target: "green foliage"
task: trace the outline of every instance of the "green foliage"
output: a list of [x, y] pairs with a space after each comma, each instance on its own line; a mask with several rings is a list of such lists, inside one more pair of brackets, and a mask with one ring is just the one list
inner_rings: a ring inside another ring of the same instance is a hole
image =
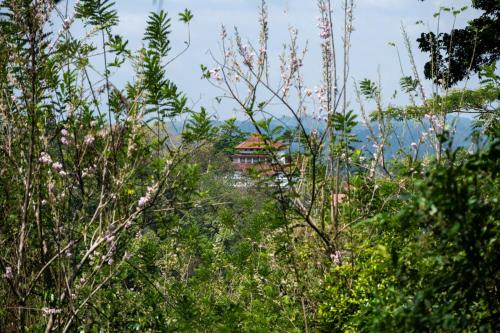
[[157, 56], [161, 58], [167, 56], [168, 52], [171, 50], [169, 37], [171, 25], [171, 20], [167, 17], [167, 13], [162, 10], [158, 13], [151, 13], [148, 19], [144, 39], [148, 43], [148, 47], [149, 51], [154, 53]]
[[[260, 173], [261, 182], [246, 182], [246, 175], [235, 175], [229, 156], [247, 135], [233, 118], [216, 127], [205, 107], [196, 112], [187, 108], [187, 98], [167, 75], [171, 46], [171, 21], [163, 10], [149, 16], [142, 49], [134, 53], [124, 38], [110, 33], [119, 20], [111, 0], [81, 0], [75, 17], [93, 28], [90, 36], [76, 39], [69, 32], [73, 20], [63, 21], [63, 32], [55, 36], [48, 27], [58, 15], [40, 15], [39, 2], [0, 0], [0, 244], [0, 332], [80, 331], [85, 332], [301, 332], [307, 329], [312, 332], [499, 332], [499, 193], [498, 90], [500, 82], [494, 62], [481, 69], [481, 86], [474, 90], [449, 90], [445, 96], [433, 96], [419, 106], [381, 108], [381, 85], [365, 79], [359, 84], [362, 97], [378, 107], [371, 117], [379, 122], [379, 134], [387, 137], [392, 129], [384, 117], [414, 118], [477, 110], [475, 152], [444, 150], [442, 156], [419, 158], [417, 152], [405, 153], [400, 161], [386, 161], [383, 173], [375, 173], [376, 164], [354, 134], [358, 122], [355, 110], [339, 110], [328, 115], [327, 130], [302, 131], [273, 123], [271, 118], [254, 120], [255, 129], [270, 143], [279, 140], [299, 147], [286, 167], [291, 170], [287, 184], [278, 184]], [[113, 84], [112, 71], [129, 64], [137, 71], [123, 90]], [[94, 64], [95, 54], [103, 55], [105, 69], [96, 83], [87, 72], [99, 67]], [[166, 124], [178, 121], [177, 115], [187, 115], [184, 131], [176, 138]], [[413, 95], [420, 84], [415, 77], [403, 77], [400, 82], [402, 90]], [[187, 9], [178, 15], [181, 22], [189, 25], [194, 15]], [[445, 128], [437, 135], [441, 144], [452, 131]], [[247, 116], [257, 116], [255, 108], [244, 106]], [[203, 77], [210, 78], [210, 70], [202, 65]], [[260, 110], [269, 102], [254, 101]], [[322, 155], [326, 145], [333, 155]], [[444, 7], [441, 11], [459, 14]]]
[[379, 88], [377, 86], [374, 82], [368, 79], [365, 79], [360, 82], [360, 90], [363, 95], [366, 99], [373, 100], [377, 99], [380, 94]]
[[190, 10], [189, 9], [185, 9], [183, 12], [179, 13], [179, 20], [187, 24], [188, 23], [192, 20], [194, 16]]
[[115, 3], [109, 0], [81, 0], [79, 4], [76, 8], [76, 18], [84, 20], [85, 24], [96, 26], [107, 31], [111, 27], [117, 25], [119, 20], [117, 11], [114, 9]]
[[245, 140], [249, 134], [242, 131], [236, 123], [236, 118], [232, 118], [225, 121], [219, 128], [219, 134], [214, 144], [214, 148], [216, 152], [222, 152], [227, 155], [232, 155], [235, 151], [234, 147]]
[[204, 140], [213, 140], [217, 133], [217, 128], [213, 127], [210, 117], [207, 112], [205, 108], [202, 107], [199, 113], [191, 112], [191, 116], [188, 121], [182, 134], [183, 139], [188, 143], [197, 142]]
[[340, 154], [345, 153], [349, 153], [355, 150], [354, 144], [360, 141], [355, 133], [354, 135], [354, 128], [359, 124], [356, 120], [357, 116], [352, 109], [344, 115], [340, 113], [335, 113], [332, 118], [332, 126], [339, 134], [335, 138], [336, 149]]
[[417, 79], [414, 79], [410, 76], [405, 76], [400, 79], [400, 85], [402, 89], [405, 93], [410, 93], [415, 92], [418, 86], [419, 82]]
[[329, 299], [322, 304], [319, 314], [325, 331], [362, 332], [462, 332], [468, 331], [493, 332], [498, 331], [498, 283], [499, 269], [495, 264], [500, 258], [498, 235], [500, 224], [498, 207], [500, 184], [498, 171], [500, 151], [499, 141], [494, 141], [486, 151], [457, 160], [454, 154], [448, 166], [434, 165], [424, 180], [420, 181], [410, 202], [395, 216], [383, 214], [360, 225], [355, 229], [358, 235], [373, 234], [368, 240], [361, 240], [352, 257], [336, 268], [327, 276], [326, 295]]
[[[467, 27], [460, 29], [454, 29], [449, 33], [440, 32], [437, 36], [434, 32], [423, 33], [417, 40], [420, 50], [429, 54], [429, 60], [424, 67], [425, 78], [432, 79], [435, 83], [446, 87], [450, 87], [471, 75], [480, 71], [483, 66], [495, 62], [500, 55], [500, 48], [498, 44], [500, 27], [500, 7], [496, 0], [472, 0], [472, 8], [482, 11], [480, 16], [468, 22]], [[453, 11], [452, 15], [456, 16], [467, 8], [466, 7]], [[451, 8], [441, 8], [436, 17], [443, 12], [451, 12]]]

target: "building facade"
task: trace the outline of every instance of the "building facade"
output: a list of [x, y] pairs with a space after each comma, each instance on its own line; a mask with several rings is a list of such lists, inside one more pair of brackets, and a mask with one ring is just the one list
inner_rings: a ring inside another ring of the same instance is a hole
[[280, 173], [282, 168], [281, 167], [287, 164], [288, 160], [286, 150], [286, 146], [281, 142], [273, 142], [266, 144], [265, 140], [258, 134], [252, 134], [249, 138], [235, 147], [236, 152], [231, 157], [236, 172], [240, 174], [253, 170], [263, 173], [269, 176], [275, 175]]

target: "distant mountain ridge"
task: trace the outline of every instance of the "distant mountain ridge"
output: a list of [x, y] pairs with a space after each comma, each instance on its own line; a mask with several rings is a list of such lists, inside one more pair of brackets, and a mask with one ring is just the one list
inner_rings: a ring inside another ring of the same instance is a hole
[[[394, 157], [401, 148], [409, 150], [413, 142], [418, 142], [422, 133], [428, 130], [428, 124], [426, 126], [411, 120], [406, 123], [394, 120], [390, 123], [397, 136], [393, 135], [389, 137], [389, 141], [385, 146], [385, 154], [388, 159]], [[457, 124], [453, 142], [453, 148], [466, 147], [471, 144], [470, 137], [472, 130], [473, 120], [465, 117], [459, 117]], [[373, 144], [369, 139], [369, 131], [367, 127], [360, 123], [354, 129], [354, 134], [359, 141], [353, 145], [357, 148], [372, 152], [374, 151]], [[292, 129], [297, 128], [298, 122], [293, 117], [284, 116], [279, 118], [275, 118], [271, 120], [270, 125], [271, 129], [281, 126], [287, 129]], [[310, 133], [313, 129], [322, 130], [325, 128], [324, 124], [320, 124], [315, 120], [311, 118], [304, 118], [302, 123], [306, 131]], [[241, 130], [250, 134], [256, 132], [254, 125], [248, 120], [238, 120], [234, 123]], [[420, 148], [420, 153], [432, 153], [433, 149], [427, 144], [422, 144]], [[175, 123], [172, 131], [178, 135], [182, 128], [182, 123]], [[218, 127], [222, 125], [225, 121], [213, 120], [213, 125]], [[378, 130], [376, 124], [373, 125], [375, 135], [378, 135]]]

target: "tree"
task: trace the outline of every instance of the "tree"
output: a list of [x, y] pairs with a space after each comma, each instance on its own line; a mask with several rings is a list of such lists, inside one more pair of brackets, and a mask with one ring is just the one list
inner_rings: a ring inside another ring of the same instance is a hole
[[222, 152], [229, 155], [234, 153], [235, 151], [234, 147], [238, 144], [245, 140], [248, 134], [241, 130], [236, 123], [236, 118], [232, 118], [225, 121], [219, 128], [219, 135], [217, 140], [214, 144], [214, 148], [216, 152]]
[[[427, 79], [431, 79], [436, 83], [446, 87], [452, 86], [473, 73], [478, 73], [484, 65], [491, 64], [500, 57], [500, 0], [472, 0], [472, 8], [484, 11], [481, 16], [470, 21], [464, 29], [454, 29], [449, 33], [442, 33], [436, 34], [432, 32], [423, 33], [417, 40], [420, 50], [429, 54], [430, 60], [424, 65], [424, 72]], [[453, 11], [453, 15], [458, 15], [465, 7], [461, 10]], [[442, 11], [452, 11], [448, 8], [441, 8]]]

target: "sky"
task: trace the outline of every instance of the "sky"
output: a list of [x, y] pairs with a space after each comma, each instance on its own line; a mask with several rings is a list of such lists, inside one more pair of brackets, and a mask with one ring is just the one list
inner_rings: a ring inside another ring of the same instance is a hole
[[[172, 38], [173, 54], [182, 50], [187, 39], [187, 27], [177, 20], [177, 14], [187, 8], [193, 12], [194, 18], [190, 25], [191, 46], [183, 55], [168, 66], [167, 75], [188, 95], [191, 107], [198, 108], [203, 105], [216, 117], [223, 119], [235, 116], [241, 118], [242, 114], [235, 110], [235, 105], [229, 102], [217, 103], [214, 98], [221, 95], [221, 91], [213, 87], [205, 80], [201, 80], [200, 64], [204, 64], [211, 68], [215, 63], [210, 54], [214, 54], [216, 58], [221, 59], [220, 44], [220, 28], [223, 23], [230, 31], [237, 26], [244, 40], [255, 41], [258, 34], [258, 11], [261, 0], [115, 0], [120, 17], [120, 24], [114, 31], [129, 40], [131, 49], [140, 49], [148, 14], [161, 8], [168, 12], [173, 21]], [[409, 73], [408, 60], [403, 44], [401, 25], [405, 26], [410, 38], [414, 43], [413, 48], [419, 68], [425, 63], [425, 55], [419, 53], [415, 40], [423, 31], [436, 30], [438, 20], [432, 16], [442, 6], [459, 8], [470, 4], [469, 0], [427, 0], [423, 2], [416, 0], [355, 0], [354, 19], [354, 31], [352, 37], [350, 81], [368, 78], [376, 81], [380, 72], [383, 91], [387, 101], [398, 87], [401, 73], [395, 48], [388, 44], [392, 42], [398, 45], [403, 57], [404, 66]], [[288, 27], [292, 26], [298, 29], [300, 43], [308, 42], [308, 53], [305, 58], [304, 67], [306, 85], [312, 87], [319, 86], [321, 79], [320, 52], [317, 22], [318, 12], [316, 0], [269, 0], [270, 40], [270, 58], [276, 60], [281, 50], [283, 42], [288, 39]], [[471, 8], [457, 18], [455, 26], [462, 27], [478, 13]], [[440, 31], [449, 31], [453, 23], [453, 16], [445, 15], [440, 18]], [[113, 79], [120, 83], [130, 79], [130, 71], [118, 73]], [[279, 68], [271, 71], [273, 76], [279, 77]], [[403, 99], [396, 99], [395, 103], [404, 103]], [[352, 89], [348, 96], [352, 99]], [[416, 21], [425, 23], [417, 25]]]

